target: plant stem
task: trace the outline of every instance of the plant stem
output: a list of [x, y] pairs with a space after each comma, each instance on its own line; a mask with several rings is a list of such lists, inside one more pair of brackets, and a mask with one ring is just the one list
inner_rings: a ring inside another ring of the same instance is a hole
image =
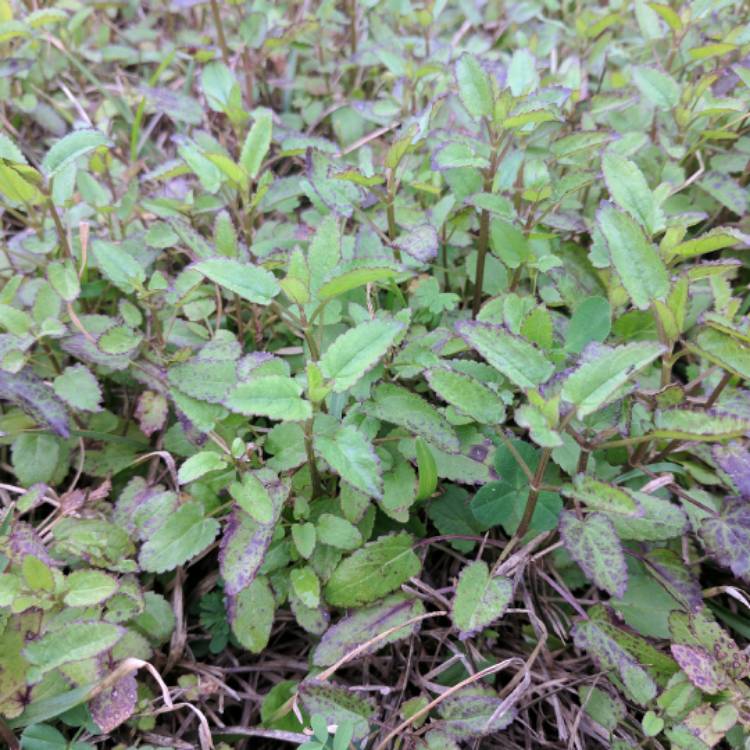
[[230, 61], [230, 55], [225, 36], [217, 0], [210, 0], [210, 5], [214, 23], [216, 29], [218, 40], [222, 55], [223, 62], [229, 67]]
[[54, 222], [57, 234], [66, 257], [73, 259], [73, 254], [66, 233], [51, 197], [49, 197], [47, 203], [49, 211]]
[[480, 226], [478, 244], [478, 252], [474, 288], [474, 295], [472, 307], [472, 318], [475, 319], [479, 311], [481, 305], [486, 256], [489, 240], [489, 229], [490, 217], [488, 209], [483, 209], [480, 218]]
[[[480, 218], [480, 226], [477, 249], [478, 253], [474, 287], [474, 295], [472, 307], [472, 318], [476, 318], [481, 305], [486, 257], [489, 241], [490, 214], [487, 209], [483, 209]], [[508, 140], [501, 152], [493, 137], [493, 150], [490, 165], [485, 173], [483, 189], [485, 193], [490, 193], [498, 167], [506, 153], [511, 141]]]
[[711, 408], [715, 403], [722, 392], [731, 379], [733, 374], [726, 372], [714, 390], [705, 402], [705, 408]]
[[313, 442], [313, 419], [311, 418], [305, 423], [304, 434], [305, 449], [311, 478], [312, 490], [312, 495], [313, 499], [322, 496], [322, 485], [316, 463]]
[[543, 451], [533, 479], [524, 512], [518, 527], [514, 535], [518, 540], [523, 539], [528, 530], [536, 508], [540, 492], [540, 488], [546, 468], [552, 453], [552, 449], [546, 447]]

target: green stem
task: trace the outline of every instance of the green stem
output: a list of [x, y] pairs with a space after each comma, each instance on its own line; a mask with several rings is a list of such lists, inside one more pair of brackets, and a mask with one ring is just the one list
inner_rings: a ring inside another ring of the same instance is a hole
[[230, 55], [225, 36], [217, 0], [211, 0], [210, 2], [211, 10], [221, 52], [224, 63], [229, 67], [230, 61]]
[[313, 417], [305, 422], [304, 435], [305, 449], [310, 473], [312, 488], [312, 499], [322, 496], [322, 485], [319, 473], [317, 468], [314, 450], [313, 439]]

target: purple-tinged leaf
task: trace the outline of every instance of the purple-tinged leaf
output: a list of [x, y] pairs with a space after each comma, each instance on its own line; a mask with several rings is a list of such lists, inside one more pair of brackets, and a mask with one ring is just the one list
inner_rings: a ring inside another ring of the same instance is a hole
[[221, 574], [225, 582], [225, 593], [234, 596], [251, 584], [262, 564], [273, 537], [274, 524], [259, 524], [246, 512], [236, 508], [229, 517], [229, 521], [221, 542], [219, 559]]
[[300, 684], [298, 694], [302, 705], [309, 714], [320, 714], [328, 725], [334, 724], [339, 725], [345, 722], [351, 722], [354, 727], [354, 739], [359, 740], [366, 736], [370, 728], [370, 723], [374, 717], [375, 710], [372, 704], [360, 693], [355, 693], [347, 688], [332, 683], [315, 680], [310, 680]]
[[149, 485], [140, 477], [135, 477], [126, 486], [120, 495], [116, 503], [114, 515], [114, 520], [116, 524], [127, 531], [129, 535], [145, 541], [176, 511], [179, 505], [179, 499], [176, 493], [165, 489], [163, 485]]
[[33, 527], [25, 522], [17, 521], [12, 528], [6, 549], [4, 550], [14, 564], [20, 565], [26, 555], [32, 555], [48, 565], [54, 564], [44, 544]]
[[395, 247], [421, 262], [425, 263], [433, 259], [437, 256], [439, 241], [437, 233], [434, 227], [429, 224], [424, 224], [414, 228], [407, 234], [401, 236], [394, 243]]
[[586, 575], [598, 586], [617, 598], [621, 598], [626, 590], [628, 578], [626, 562], [619, 538], [611, 521], [603, 513], [592, 513], [583, 520], [578, 520], [573, 513], [565, 511], [561, 514], [559, 527], [562, 540], [571, 556], [581, 567]]
[[690, 681], [703, 692], [709, 694], [715, 694], [727, 686], [726, 680], [716, 662], [706, 649], [699, 646], [680, 644], [671, 644], [670, 649], [672, 654]]
[[167, 418], [168, 406], [166, 398], [162, 395], [153, 391], [147, 390], [142, 393], [138, 400], [135, 413], [135, 417], [138, 421], [142, 432], [149, 437], [163, 427]]
[[[402, 624], [424, 612], [424, 607], [420, 601], [408, 597], [397, 592], [374, 605], [356, 610], [353, 614], [340, 620], [325, 632], [313, 654], [313, 662], [316, 666], [325, 667], [333, 664], [349, 652], [365, 643], [374, 636]], [[408, 637], [417, 631], [419, 622], [404, 626], [360, 652], [362, 656], [373, 653], [386, 645]]]
[[496, 692], [489, 688], [468, 686], [447, 697], [437, 708], [445, 731], [453, 737], [460, 739], [482, 736], [501, 731], [509, 725], [515, 717], [515, 711], [511, 708], [501, 713], [500, 709], [502, 701]]
[[723, 565], [730, 568], [734, 574], [746, 581], [750, 581], [750, 502], [743, 499], [732, 498], [726, 501], [719, 516], [708, 516], [701, 523], [700, 534], [708, 551]]
[[750, 453], [742, 443], [734, 441], [726, 445], [716, 445], [713, 450], [713, 456], [718, 465], [730, 478], [744, 498], [750, 498]]
[[656, 578], [667, 590], [673, 596], [689, 611], [696, 611], [702, 606], [703, 602], [702, 590], [699, 582], [693, 576], [678, 555], [671, 550], [664, 548], [656, 548], [648, 552], [644, 561]]
[[272, 591], [265, 577], [260, 576], [253, 579], [250, 584], [235, 595], [227, 595], [227, 613], [230, 624], [235, 635], [242, 646], [253, 653], [261, 653], [267, 645], [271, 635], [275, 611], [275, 603]]
[[24, 369], [17, 373], [12, 374], [4, 370], [0, 370], [0, 399], [4, 399], [15, 404], [23, 411], [42, 424], [49, 426], [54, 432], [63, 437], [68, 437], [70, 433], [68, 412], [64, 404], [50, 387], [28, 369]]
[[639, 661], [617, 640], [622, 632], [606, 621], [590, 619], [577, 622], [572, 631], [576, 646], [589, 652], [604, 671], [616, 670], [622, 680], [629, 695], [641, 705], [646, 705], [656, 696], [657, 685], [653, 677]]
[[106, 689], [97, 695], [89, 704], [89, 710], [94, 721], [103, 733], [109, 733], [126, 721], [132, 716], [135, 710], [137, 701], [137, 684], [135, 675], [131, 673], [123, 677], [111, 687]]

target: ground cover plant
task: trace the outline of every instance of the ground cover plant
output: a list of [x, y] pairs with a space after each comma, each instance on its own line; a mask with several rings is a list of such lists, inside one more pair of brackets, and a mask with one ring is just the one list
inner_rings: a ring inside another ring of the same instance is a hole
[[663, 2], [348, 0], [344, 2], [0, 0], [0, 745], [31, 750], [156, 747], [453, 750], [457, 748], [750, 748], [750, 452], [750, 330], [748, 190], [750, 175], [750, 19], [746, 2]]

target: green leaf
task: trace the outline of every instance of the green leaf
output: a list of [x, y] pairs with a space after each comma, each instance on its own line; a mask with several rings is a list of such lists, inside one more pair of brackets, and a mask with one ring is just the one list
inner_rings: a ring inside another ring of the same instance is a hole
[[672, 440], [686, 440], [716, 442], [738, 437], [750, 432], [750, 421], [730, 414], [723, 414], [715, 411], [693, 410], [676, 408], [656, 412], [654, 421], [655, 429], [653, 434], [657, 437]]
[[712, 171], [706, 173], [697, 184], [703, 190], [735, 214], [742, 216], [746, 213], [748, 205], [747, 189], [729, 176], [720, 172]]
[[360, 324], [339, 336], [328, 348], [320, 360], [320, 366], [324, 376], [332, 381], [333, 392], [341, 393], [349, 389], [384, 356], [404, 327], [398, 320], [375, 319]]
[[654, 300], [663, 298], [669, 293], [669, 279], [665, 266], [656, 249], [646, 238], [638, 225], [626, 214], [619, 211], [609, 204], [604, 204], [597, 214], [598, 225], [607, 243], [612, 263], [634, 305], [641, 310], [647, 309]]
[[98, 381], [88, 368], [79, 364], [67, 368], [53, 380], [53, 388], [56, 394], [71, 407], [84, 411], [97, 412], [102, 411], [101, 401], [102, 397], [102, 392]]
[[473, 118], [491, 117], [494, 103], [491, 84], [488, 76], [482, 68], [477, 58], [468, 53], [463, 53], [457, 62], [455, 71], [459, 94], [462, 102]]
[[621, 598], [624, 594], [628, 583], [628, 577], [625, 559], [621, 544], [612, 522], [602, 513], [592, 513], [583, 520], [579, 520], [572, 512], [564, 511], [560, 518], [560, 535], [570, 555], [580, 566], [589, 579], [613, 596]]
[[313, 523], [307, 522], [300, 524], [293, 524], [291, 528], [291, 533], [294, 544], [297, 550], [302, 557], [306, 559], [310, 558], [315, 548], [317, 540], [316, 528]]
[[493, 217], [490, 224], [490, 247], [493, 253], [499, 257], [508, 268], [515, 269], [528, 261], [530, 257], [530, 250], [528, 241], [524, 233], [512, 224], [497, 217]]
[[618, 397], [620, 390], [632, 375], [643, 369], [666, 351], [660, 343], [640, 342], [621, 346], [614, 349], [602, 349], [567, 377], [562, 388], [561, 395], [563, 399], [576, 407], [578, 417], [582, 418], [596, 411], [614, 398]]
[[60, 441], [55, 436], [43, 433], [22, 433], [12, 442], [12, 465], [19, 482], [25, 486], [29, 487], [34, 484], [50, 482], [54, 476], [62, 454]]
[[603, 171], [608, 190], [616, 204], [626, 211], [644, 227], [649, 235], [655, 231], [657, 222], [660, 218], [656, 201], [641, 171], [634, 162], [612, 151], [605, 153], [602, 162]]
[[504, 327], [492, 324], [473, 321], [463, 321], [456, 324], [457, 333], [489, 363], [521, 389], [536, 387], [547, 381], [554, 371], [554, 365], [548, 361], [542, 352], [529, 342], [511, 333]]
[[313, 293], [317, 294], [324, 280], [335, 273], [340, 264], [341, 258], [341, 230], [335, 215], [327, 215], [318, 227], [309, 245], [307, 261], [310, 277], [310, 287]]
[[604, 670], [615, 670], [622, 681], [628, 694], [640, 705], [646, 705], [655, 697], [657, 690], [656, 681], [642, 663], [627, 649], [621, 643], [620, 631], [609, 623], [598, 620], [591, 619], [575, 623], [573, 631], [576, 645], [589, 651], [596, 659]]
[[[624, 540], [631, 539], [643, 541], [667, 539], [682, 535], [687, 527], [687, 518], [681, 508], [664, 499], [645, 493], [605, 484], [592, 479], [576, 480], [572, 493], [591, 508], [603, 512], [613, 523], [619, 537]], [[567, 489], [565, 494], [572, 494]]]
[[415, 445], [418, 473], [418, 485], [415, 500], [420, 501], [428, 498], [436, 491], [438, 478], [435, 458], [426, 443], [422, 438], [415, 439]]
[[67, 627], [47, 633], [39, 639], [28, 644], [23, 652], [27, 660], [38, 669], [39, 673], [45, 673], [63, 664], [97, 656], [115, 645], [123, 635], [123, 629], [113, 624], [97, 622], [77, 622], [74, 627]]
[[471, 417], [476, 421], [483, 424], [501, 424], [505, 418], [505, 406], [500, 396], [469, 375], [443, 368], [431, 368], [425, 372], [426, 379], [433, 391], [463, 414]]
[[265, 157], [270, 147], [273, 123], [271, 110], [265, 109], [257, 109], [254, 113], [255, 120], [245, 139], [240, 156], [240, 163], [252, 180], [256, 178]]
[[101, 571], [93, 570], [79, 570], [69, 574], [66, 579], [67, 591], [64, 598], [65, 603], [70, 607], [90, 606], [106, 600], [116, 592], [118, 585], [115, 578]]
[[655, 68], [643, 66], [637, 66], [632, 69], [634, 83], [642, 95], [652, 104], [659, 109], [668, 110], [674, 107], [679, 103], [680, 95], [680, 88], [677, 82], [669, 75]]
[[585, 299], [576, 307], [565, 332], [565, 350], [572, 354], [580, 354], [588, 344], [594, 341], [599, 342], [604, 342], [611, 330], [611, 318], [612, 312], [610, 304], [604, 297], [594, 296]]
[[136, 288], [142, 286], [145, 280], [145, 272], [139, 263], [129, 252], [125, 244], [119, 245], [99, 239], [93, 241], [92, 246], [93, 255], [97, 265], [102, 274], [119, 289], [126, 294], [132, 293]]
[[142, 569], [149, 572], [162, 573], [171, 570], [183, 564], [206, 549], [213, 541], [219, 530], [219, 524], [215, 519], [205, 517], [203, 506], [199, 501], [190, 500], [184, 504], [161, 525], [142, 547], [139, 556], [139, 563]]
[[417, 575], [421, 569], [421, 562], [412, 549], [413, 539], [409, 534], [402, 532], [395, 535], [382, 536], [376, 540], [367, 544], [342, 561], [333, 572], [325, 589], [326, 600], [333, 606], [344, 607], [354, 607], [374, 601], [397, 589], [410, 578]]
[[700, 331], [694, 342], [687, 342], [688, 349], [704, 357], [712, 363], [718, 365], [733, 374], [750, 381], [750, 348], [743, 346], [741, 342], [731, 336], [717, 330], [708, 328]]
[[275, 603], [273, 594], [267, 581], [264, 577], [257, 577], [236, 596], [231, 598], [228, 612], [230, 625], [235, 636], [240, 644], [252, 653], [260, 653], [265, 649], [270, 639], [275, 613]]
[[47, 265], [47, 277], [51, 285], [64, 301], [68, 302], [72, 302], [79, 296], [81, 289], [78, 275], [71, 260], [67, 259], [64, 261], [56, 261]]
[[685, 258], [689, 258], [733, 246], [747, 241], [745, 235], [734, 227], [718, 227], [697, 237], [679, 243], [669, 249], [669, 254]]
[[375, 498], [382, 498], [382, 478], [379, 462], [372, 445], [363, 433], [352, 425], [341, 425], [333, 418], [324, 414], [319, 414], [315, 417], [313, 442], [316, 455], [325, 460], [340, 477], [351, 486]]
[[640, 507], [635, 498], [622, 488], [602, 482], [588, 475], [577, 475], [574, 480], [572, 488], [563, 489], [563, 494], [573, 497], [596, 510], [609, 510], [615, 513], [638, 515]]
[[187, 459], [180, 468], [178, 472], [178, 479], [181, 484], [186, 484], [195, 480], [210, 472], [220, 470], [226, 468], [226, 462], [224, 456], [214, 451], [202, 451]]
[[298, 691], [299, 698], [302, 706], [308, 714], [320, 716], [326, 726], [350, 723], [354, 727], [353, 736], [355, 740], [360, 740], [366, 736], [370, 730], [370, 723], [375, 713], [372, 705], [362, 694], [351, 691], [346, 688], [331, 683], [314, 680], [308, 680], [300, 684]]
[[393, 279], [400, 271], [388, 265], [362, 264], [358, 262], [352, 264], [350, 268], [334, 274], [323, 283], [318, 290], [318, 297], [321, 301], [328, 300], [369, 283], [383, 282]]
[[260, 305], [268, 305], [271, 301], [280, 291], [279, 283], [271, 272], [259, 266], [254, 265], [231, 258], [215, 257], [198, 262], [191, 267], [218, 285], [240, 296], [241, 298]]
[[460, 574], [452, 606], [451, 617], [455, 626], [459, 629], [461, 639], [469, 638], [491, 624], [502, 616], [512, 600], [513, 587], [510, 579], [500, 576], [491, 577], [487, 564], [482, 561], [476, 561], [464, 567]]
[[450, 736], [466, 740], [479, 736], [499, 733], [510, 724], [515, 715], [513, 710], [499, 711], [502, 701], [496, 692], [490, 688], [469, 685], [453, 693], [439, 703], [438, 710], [442, 726]]
[[401, 628], [372, 644], [366, 649], [359, 652], [363, 656], [373, 653], [387, 645], [408, 637], [417, 631], [418, 623], [407, 625], [407, 621], [416, 617], [425, 611], [422, 603], [417, 599], [412, 599], [401, 593], [397, 593], [386, 597], [383, 601], [368, 607], [355, 609], [353, 613], [337, 622], [324, 633], [313, 654], [313, 664], [319, 667], [330, 666], [356, 648], [360, 647], [372, 639], [374, 635], [379, 634], [403, 624]]
[[266, 375], [240, 384], [230, 393], [225, 402], [228, 409], [238, 414], [265, 416], [271, 419], [289, 421], [303, 421], [312, 417], [312, 405], [301, 397], [302, 388], [293, 378], [277, 375]]
[[306, 607], [313, 608], [318, 606], [320, 599], [320, 581], [314, 571], [308, 566], [302, 566], [304, 567], [292, 569], [289, 574], [290, 578], [290, 583], [293, 591], [300, 600]]
[[229, 493], [239, 506], [259, 523], [268, 524], [275, 520], [276, 512], [271, 494], [258, 476], [251, 472], [244, 472], [240, 482], [232, 482], [229, 487]]
[[349, 550], [357, 549], [362, 543], [362, 536], [358, 528], [353, 524], [344, 518], [328, 513], [323, 513], [317, 521], [316, 532], [316, 537], [323, 543], [338, 549]]
[[625, 707], [622, 701], [612, 696], [608, 692], [593, 686], [585, 685], [578, 688], [579, 701], [587, 715], [610, 732], [614, 731], [625, 716]]
[[380, 385], [374, 390], [372, 400], [365, 404], [365, 409], [370, 415], [404, 428], [447, 451], [459, 451], [459, 442], [454, 430], [438, 410], [421, 397], [400, 386], [386, 383]]
[[52, 592], [55, 587], [55, 582], [51, 568], [39, 558], [31, 554], [27, 554], [23, 557], [22, 568], [23, 577], [28, 587], [34, 591], [43, 591]]
[[42, 161], [42, 169], [48, 179], [52, 179], [79, 158], [102, 146], [111, 145], [109, 138], [99, 130], [89, 129], [82, 129], [70, 132], [54, 144], [47, 153]]
[[[502, 479], [487, 483], [477, 492], [470, 504], [472, 514], [485, 530], [501, 524], [508, 534], [513, 534], [517, 529], [526, 507], [529, 491], [529, 479], [518, 464], [514, 455], [506, 446], [497, 449], [494, 462], [496, 474]], [[562, 500], [556, 492], [540, 491], [528, 534], [535, 534], [552, 529], [557, 526], [559, 512], [562, 508]], [[523, 458], [531, 472], [535, 471], [540, 459], [539, 451], [530, 444], [520, 440], [513, 440], [512, 443], [516, 453]], [[548, 468], [547, 475], [554, 469]]]
[[21, 735], [21, 746], [22, 750], [68, 750], [69, 746], [68, 742], [64, 736], [55, 728], [45, 724], [36, 724], [26, 728]]

